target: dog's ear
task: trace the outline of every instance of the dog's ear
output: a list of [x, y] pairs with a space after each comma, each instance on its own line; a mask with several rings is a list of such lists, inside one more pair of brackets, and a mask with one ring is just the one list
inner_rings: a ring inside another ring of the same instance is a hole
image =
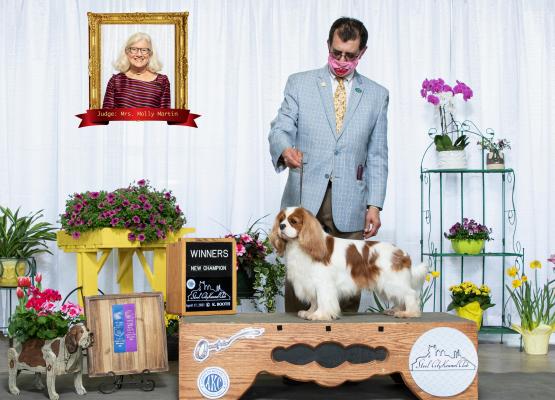
[[284, 218], [285, 214], [283, 210], [276, 216], [273, 227], [269, 236], [270, 242], [278, 255], [283, 256], [285, 249], [286, 244], [285, 240], [283, 240], [279, 234], [280, 230], [279, 225]]
[[77, 336], [78, 332], [78, 328], [77, 326], [73, 326], [68, 332], [65, 337], [65, 344], [67, 351], [71, 354], [75, 353], [77, 351], [78, 347], [78, 340]]
[[325, 239], [325, 235], [323, 234], [323, 230], [318, 220], [306, 209], [300, 209], [302, 212], [302, 227], [299, 233], [299, 244], [303, 250], [313, 258], [316, 262], [323, 262], [327, 255], [327, 249]]

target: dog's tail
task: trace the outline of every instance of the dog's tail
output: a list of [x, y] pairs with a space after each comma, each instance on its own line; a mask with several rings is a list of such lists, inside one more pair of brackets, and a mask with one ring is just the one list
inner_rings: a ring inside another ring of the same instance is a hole
[[429, 264], [425, 262], [415, 265], [411, 266], [411, 284], [412, 288], [418, 291], [422, 288], [425, 278], [429, 270]]

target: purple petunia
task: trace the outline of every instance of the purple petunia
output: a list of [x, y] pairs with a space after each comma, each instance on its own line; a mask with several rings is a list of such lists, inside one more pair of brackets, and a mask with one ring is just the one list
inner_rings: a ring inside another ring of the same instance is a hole
[[141, 242], [145, 241], [146, 237], [143, 233], [142, 233], [138, 235], [137, 238], [140, 242]]
[[75, 239], [79, 239], [81, 235], [81, 233], [76, 231], [72, 233], [72, 238]]
[[98, 192], [90, 192], [89, 195], [90, 198], [93, 199], [97, 199], [99, 197], [100, 193]]
[[118, 218], [112, 218], [111, 222], [110, 222], [112, 226], [116, 226], [119, 223], [120, 219]]
[[142, 179], [138, 181], [137, 184], [142, 187], [146, 185], [146, 180], [144, 179]]
[[131, 233], [129, 233], [128, 236], [128, 240], [132, 242], [136, 240], [136, 238], [135, 234]]
[[139, 224], [141, 221], [139, 216], [136, 215], [132, 217], [132, 221], [136, 224]]

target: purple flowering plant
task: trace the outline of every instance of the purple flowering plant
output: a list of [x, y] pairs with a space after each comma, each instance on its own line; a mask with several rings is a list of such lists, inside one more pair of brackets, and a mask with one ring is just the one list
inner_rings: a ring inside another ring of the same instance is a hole
[[488, 241], [493, 240], [491, 237], [492, 229], [485, 226], [477, 222], [473, 219], [463, 218], [462, 224], [459, 222], [455, 223], [449, 230], [450, 231], [444, 233], [445, 238], [452, 240], [484, 240]]
[[128, 237], [129, 241], [149, 242], [166, 239], [168, 233], [179, 230], [186, 222], [184, 215], [171, 191], [165, 190], [159, 191], [151, 187], [148, 180], [142, 179], [131, 184], [126, 188], [120, 188], [111, 192], [105, 191], [91, 191], [71, 194], [66, 202], [65, 213], [60, 215], [62, 228], [75, 239], [79, 238], [82, 233], [102, 228], [118, 228], [130, 230]]
[[[468, 144], [468, 137], [463, 134], [458, 136], [458, 129], [454, 122], [454, 106], [453, 101], [454, 97], [460, 94], [465, 102], [472, 98], [473, 92], [471, 88], [464, 83], [457, 80], [457, 84], [453, 86], [449, 85], [441, 78], [435, 79], [425, 79], [422, 83], [420, 94], [425, 99], [431, 104], [438, 107], [440, 117], [441, 133], [434, 137], [434, 141], [437, 151], [463, 150]], [[455, 134], [456, 137], [450, 137], [449, 134]]]

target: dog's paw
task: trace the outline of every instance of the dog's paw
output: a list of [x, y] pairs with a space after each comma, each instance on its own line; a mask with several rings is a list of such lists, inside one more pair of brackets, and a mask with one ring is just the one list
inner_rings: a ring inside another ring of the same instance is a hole
[[300, 310], [302, 311], [298, 311], [298, 317], [302, 318], [303, 319], [308, 319], [308, 318], [311, 313], [310, 313], [306, 310]]
[[383, 310], [383, 314], [386, 315], [391, 316], [395, 315], [396, 311], [395, 309], [385, 309], [387, 310]]
[[397, 311], [394, 313], [394, 317], [399, 318], [416, 318], [421, 316], [421, 314], [420, 312], [402, 311]]
[[85, 395], [87, 392], [83, 386], [79, 387], [76, 387], [76, 393], [79, 395]]
[[14, 395], [18, 396], [20, 394], [20, 390], [16, 387], [10, 387], [10, 392], [13, 396]]
[[59, 400], [59, 396], [60, 397], [58, 393], [55, 393], [49, 396], [50, 400]]
[[315, 313], [313, 313], [307, 317], [307, 319], [317, 321], [331, 321], [338, 318], [338, 315], [335, 315], [327, 313], [313, 312]]

